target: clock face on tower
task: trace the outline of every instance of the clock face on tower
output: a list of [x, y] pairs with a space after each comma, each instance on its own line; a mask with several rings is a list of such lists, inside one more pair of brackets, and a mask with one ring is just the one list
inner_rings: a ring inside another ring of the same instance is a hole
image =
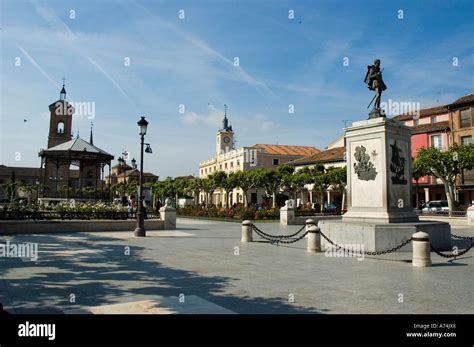
[[228, 144], [230, 141], [230, 137], [226, 136], [223, 138], [224, 143]]

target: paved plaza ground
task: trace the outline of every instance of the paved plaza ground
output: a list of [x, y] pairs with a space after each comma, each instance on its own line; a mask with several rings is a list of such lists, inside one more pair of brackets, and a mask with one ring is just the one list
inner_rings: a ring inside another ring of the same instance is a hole
[[[174, 231], [149, 231], [147, 238], [134, 238], [132, 232], [106, 232], [0, 236], [0, 242], [36, 242], [40, 245], [38, 261], [29, 261], [16, 258], [0, 258], [0, 300], [8, 311], [16, 313], [71, 313], [82, 312], [105, 313], [285, 313], [371, 313], [474, 313], [474, 249], [455, 260], [444, 259], [432, 253], [433, 266], [429, 268], [413, 268], [410, 263], [412, 254], [408, 252], [398, 252], [376, 257], [365, 257], [363, 261], [352, 258], [327, 258], [324, 253], [310, 254], [306, 252], [306, 238], [291, 245], [272, 245], [257, 237], [253, 243], [240, 243], [241, 225], [237, 223], [184, 219], [178, 219], [178, 229]], [[277, 223], [258, 224], [263, 231], [274, 234], [289, 233], [299, 230], [299, 226], [282, 226]], [[456, 234], [474, 236], [474, 228], [455, 226], [452, 231]]]

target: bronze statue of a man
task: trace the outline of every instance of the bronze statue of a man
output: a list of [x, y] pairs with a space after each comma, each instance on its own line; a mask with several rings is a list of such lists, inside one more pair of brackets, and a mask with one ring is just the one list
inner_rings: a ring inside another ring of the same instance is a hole
[[383, 91], [387, 89], [387, 87], [384, 82], [382, 78], [382, 74], [383, 70], [380, 69], [380, 59], [375, 59], [373, 64], [367, 67], [368, 69], [364, 81], [367, 85], [369, 89], [375, 91], [376, 93], [374, 97], [368, 107], [374, 102], [374, 106], [370, 114], [370, 118], [374, 118], [384, 116], [381, 112], [380, 108], [381, 96]]

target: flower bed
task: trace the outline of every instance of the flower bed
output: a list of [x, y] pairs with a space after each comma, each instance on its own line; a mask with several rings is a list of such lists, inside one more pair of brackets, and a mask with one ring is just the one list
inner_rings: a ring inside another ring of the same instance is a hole
[[182, 208], [177, 208], [177, 216], [197, 217], [218, 218], [237, 220], [278, 220], [280, 216], [278, 209], [257, 209], [254, 207], [222, 208], [212, 207], [206, 208], [191, 206], [187, 206]]
[[26, 220], [30, 219], [35, 220], [66, 219], [70, 220], [77, 219], [81, 220], [94, 219], [118, 220], [120, 219], [128, 219], [128, 213], [126, 208], [119, 205], [109, 204], [101, 202], [73, 203], [75, 202], [62, 202], [54, 206], [49, 206], [41, 209], [37, 206], [17, 206], [13, 208], [5, 208], [0, 211], [0, 220]]

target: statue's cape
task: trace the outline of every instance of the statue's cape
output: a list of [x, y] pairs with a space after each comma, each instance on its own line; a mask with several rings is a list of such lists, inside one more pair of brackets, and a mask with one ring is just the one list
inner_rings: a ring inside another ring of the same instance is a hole
[[364, 83], [369, 84], [370, 82], [369, 76], [372, 66], [367, 66], [367, 72], [364, 79]]

